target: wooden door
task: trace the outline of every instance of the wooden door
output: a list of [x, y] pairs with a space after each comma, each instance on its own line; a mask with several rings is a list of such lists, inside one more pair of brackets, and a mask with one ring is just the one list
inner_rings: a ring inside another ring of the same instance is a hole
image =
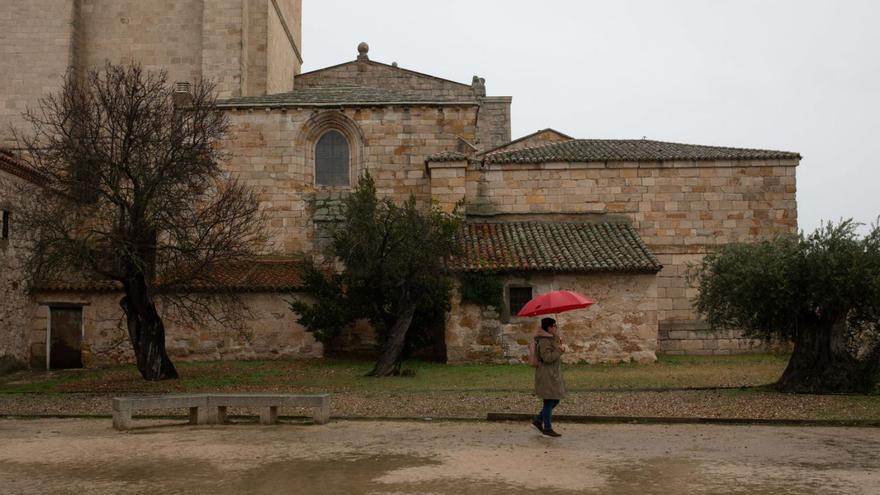
[[49, 364], [49, 369], [82, 368], [81, 344], [82, 340], [82, 308], [66, 308], [50, 307], [50, 322], [49, 331], [50, 335]]

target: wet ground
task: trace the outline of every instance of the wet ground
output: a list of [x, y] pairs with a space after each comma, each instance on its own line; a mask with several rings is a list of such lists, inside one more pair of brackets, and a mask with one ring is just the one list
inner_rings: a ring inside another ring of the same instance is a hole
[[167, 421], [137, 421], [141, 428], [127, 432], [114, 432], [108, 419], [67, 419], [59, 420], [0, 420], [0, 493], [43, 494], [190, 493], [405, 494], [416, 493], [457, 495], [606, 493], [621, 494], [880, 494], [880, 429], [681, 425], [557, 425], [564, 436], [558, 439], [543, 437], [526, 424], [470, 422], [408, 422], [334, 421], [326, 425], [286, 424], [271, 426], [240, 424], [215, 427], [169, 426]]

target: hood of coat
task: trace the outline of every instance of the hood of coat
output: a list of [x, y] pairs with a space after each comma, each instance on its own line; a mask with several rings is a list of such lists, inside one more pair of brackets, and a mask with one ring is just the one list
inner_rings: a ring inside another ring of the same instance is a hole
[[556, 337], [552, 334], [542, 329], [539, 329], [535, 331], [534, 337], [539, 338], [552, 338]]

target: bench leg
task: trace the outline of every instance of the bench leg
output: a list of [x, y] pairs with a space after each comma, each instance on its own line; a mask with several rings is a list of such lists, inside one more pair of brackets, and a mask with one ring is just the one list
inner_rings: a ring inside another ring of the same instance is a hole
[[131, 410], [120, 410], [118, 411], [113, 411], [113, 425], [114, 429], [119, 430], [125, 430], [130, 429], [131, 425]]
[[261, 409], [260, 416], [260, 423], [264, 425], [269, 425], [277, 423], [277, 406], [272, 406], [270, 407], [266, 407]]
[[313, 409], [313, 419], [316, 424], [325, 424], [329, 421], [330, 417], [330, 412], [329, 401], [325, 400], [320, 406]]
[[189, 410], [189, 424], [198, 425], [210, 424], [210, 413], [209, 408], [203, 407], [190, 407]]

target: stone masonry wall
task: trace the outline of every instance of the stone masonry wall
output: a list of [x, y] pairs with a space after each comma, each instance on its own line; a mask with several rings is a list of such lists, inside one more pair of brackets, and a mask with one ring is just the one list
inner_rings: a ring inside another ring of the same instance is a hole
[[[244, 330], [233, 329], [211, 322], [197, 328], [184, 327], [166, 318], [166, 348], [172, 360], [182, 361], [295, 358], [320, 358], [323, 354], [323, 345], [318, 342], [296, 322], [296, 314], [290, 311], [288, 304], [289, 294], [245, 294], [242, 300], [254, 316], [246, 321]], [[33, 367], [45, 366], [47, 322], [50, 304], [83, 304], [83, 340], [82, 357], [85, 368], [135, 362], [128, 338], [123, 314], [118, 303], [121, 294], [65, 293], [45, 293], [34, 296], [38, 303], [31, 306], [32, 324], [29, 335], [31, 363]]]
[[[325, 111], [313, 111], [309, 109], [235, 110], [230, 112], [231, 134], [236, 137], [226, 143], [231, 156], [228, 168], [257, 190], [262, 207], [269, 215], [274, 239], [268, 250], [286, 252], [311, 252], [315, 235], [311, 216], [318, 201], [325, 202], [338, 192], [345, 192], [351, 188], [315, 187], [314, 182], [314, 152], [313, 123], [329, 113], [353, 127], [356, 140], [350, 143], [356, 174], [368, 169], [376, 180], [378, 193], [402, 202], [412, 193], [426, 203], [430, 197], [430, 187], [425, 167], [425, 157], [433, 153], [455, 148], [457, 136], [474, 137], [475, 107], [380, 107]], [[333, 207], [322, 203], [321, 209]]]
[[[503, 276], [505, 287], [511, 283], [532, 286], [534, 296], [553, 290], [574, 290], [594, 298], [598, 302], [587, 309], [559, 314], [557, 320], [563, 337], [570, 350], [563, 357], [564, 362], [571, 363], [585, 361], [591, 363], [622, 362], [651, 362], [656, 361], [657, 337], [656, 282], [654, 274], [555, 274], [541, 273], [528, 276]], [[539, 324], [540, 318], [507, 317], [506, 323], [498, 308], [482, 308], [472, 304], [462, 304], [456, 292], [451, 311], [447, 315], [446, 342], [449, 363], [475, 362], [518, 363], [527, 361], [529, 341]]]
[[100, 67], [108, 60], [115, 63], [137, 60], [149, 71], [167, 70], [170, 81], [195, 81], [201, 76], [202, 64], [202, 35], [203, 1], [199, 0], [120, 1], [116, 0], [81, 0], [78, 28], [77, 65], [82, 68]]
[[21, 266], [23, 251], [26, 247], [20, 231], [17, 227], [17, 216], [21, 202], [19, 198], [20, 188], [24, 184], [23, 180], [0, 169], [0, 210], [10, 211], [9, 239], [0, 239], [0, 368], [3, 368], [3, 360], [12, 360], [26, 364], [28, 356], [27, 330], [29, 301], [26, 290], [24, 273]]
[[[269, 0], [270, 4], [268, 48], [268, 80], [267, 93], [271, 94], [293, 90], [294, 74], [301, 73], [301, 63], [291, 43], [291, 37], [298, 50], [302, 53], [301, 30], [301, 0]], [[280, 18], [275, 8], [275, 4], [281, 13]]]
[[733, 242], [749, 242], [782, 233], [795, 233], [797, 228], [795, 174], [797, 161], [761, 161], [713, 162], [616, 163], [608, 167], [603, 163], [551, 163], [539, 165], [491, 165], [482, 170], [473, 167], [468, 171], [467, 202], [479, 206], [481, 212], [512, 213], [607, 213], [628, 217], [646, 243], [658, 257], [664, 268], [658, 275], [657, 287], [659, 327], [661, 331], [686, 330], [699, 320], [691, 307], [696, 291], [685, 282], [688, 265], [699, 261], [708, 248]]
[[243, 67], [246, 63], [246, 57], [242, 49], [242, 41], [247, 24], [243, 20], [246, 11], [241, 0], [210, 0], [204, 4], [202, 24], [202, 76], [214, 82], [219, 99], [241, 96], [244, 83]]
[[61, 86], [63, 74], [72, 63], [74, 4], [71, 0], [32, 0], [11, 3], [0, 10], [0, 147], [14, 147], [10, 125], [25, 131], [25, 123], [21, 116], [27, 106], [34, 106], [42, 94], [58, 91]]
[[478, 149], [486, 150], [497, 147], [511, 140], [511, 119], [510, 110], [512, 99], [511, 97], [483, 97], [479, 117], [479, 143], [477, 143]]

